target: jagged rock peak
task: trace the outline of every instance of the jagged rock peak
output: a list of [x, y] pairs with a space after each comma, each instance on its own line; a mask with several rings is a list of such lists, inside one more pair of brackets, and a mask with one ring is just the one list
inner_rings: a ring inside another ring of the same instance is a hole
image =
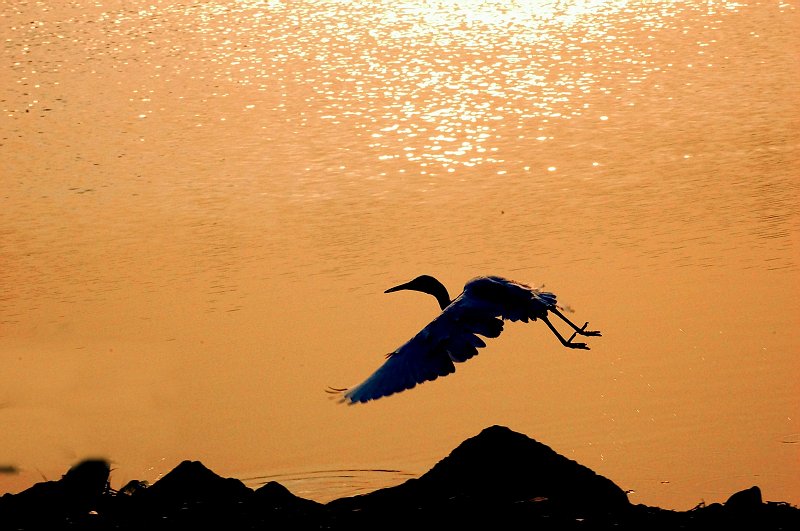
[[559, 454], [547, 446], [527, 436], [503, 426], [494, 425], [485, 429], [476, 436], [465, 440], [446, 457], [420, 478], [420, 483], [435, 484], [437, 490], [452, 490], [456, 493], [470, 493], [486, 497], [509, 497], [525, 500], [533, 498], [544, 498], [559, 502], [589, 506], [620, 507], [629, 505], [626, 493], [611, 481], [586, 467]]

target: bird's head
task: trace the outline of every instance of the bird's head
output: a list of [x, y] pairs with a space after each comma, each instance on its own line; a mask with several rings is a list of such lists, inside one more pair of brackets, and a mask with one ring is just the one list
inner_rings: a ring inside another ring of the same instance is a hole
[[429, 275], [421, 275], [410, 281], [393, 287], [386, 290], [385, 293], [389, 293], [404, 290], [409, 290], [423, 292], [434, 296], [439, 303], [442, 310], [450, 304], [450, 297], [448, 292], [444, 285], [435, 278]]

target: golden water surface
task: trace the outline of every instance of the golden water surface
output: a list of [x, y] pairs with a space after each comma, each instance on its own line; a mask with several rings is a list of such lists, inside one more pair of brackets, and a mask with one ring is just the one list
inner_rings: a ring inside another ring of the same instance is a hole
[[[104, 457], [113, 461], [112, 487], [136, 478], [153, 482], [184, 459], [200, 460], [221, 475], [241, 478], [252, 487], [274, 478], [301, 496], [323, 501], [399, 483], [424, 472], [462, 441], [493, 424], [506, 425], [603, 474], [630, 492], [630, 501], [684, 510], [759, 484], [766, 499], [800, 504], [800, 106], [798, 7], [785, 1], [438, 0], [174, 1], [151, 0], [51, 2], [3, 1], [0, 112], [0, 493], [19, 491], [44, 478], [56, 479], [81, 457]], [[603, 330], [588, 351], [565, 350], [541, 323], [515, 323], [452, 376], [370, 404], [348, 407], [332, 401], [323, 389], [357, 384], [439, 312], [433, 298], [414, 292], [382, 292], [421, 273], [436, 275], [456, 294], [467, 279], [484, 273], [506, 276], [554, 291], [576, 320]]]

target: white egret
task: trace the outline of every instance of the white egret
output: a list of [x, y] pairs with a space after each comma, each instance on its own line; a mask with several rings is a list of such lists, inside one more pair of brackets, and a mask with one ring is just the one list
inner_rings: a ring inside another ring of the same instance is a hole
[[[373, 400], [412, 388], [421, 383], [455, 372], [454, 363], [464, 362], [479, 353], [477, 349], [487, 345], [479, 336], [490, 338], [498, 337], [503, 329], [503, 320], [528, 322], [541, 319], [565, 347], [576, 349], [588, 349], [587, 344], [572, 342], [576, 335], [601, 336], [599, 331], [586, 330], [588, 322], [579, 327], [566, 318], [557, 307], [555, 294], [538, 290], [524, 284], [494, 276], [477, 277], [467, 282], [462, 293], [452, 301], [445, 286], [432, 276], [422, 275], [409, 282], [387, 289], [386, 293], [404, 290], [412, 290], [432, 294], [437, 300], [443, 312], [406, 343], [388, 355], [383, 365], [359, 385], [348, 389], [329, 389], [329, 393], [341, 393], [344, 401], [352, 404]], [[547, 317], [549, 311], [567, 323], [574, 331], [569, 340], [563, 337]]]

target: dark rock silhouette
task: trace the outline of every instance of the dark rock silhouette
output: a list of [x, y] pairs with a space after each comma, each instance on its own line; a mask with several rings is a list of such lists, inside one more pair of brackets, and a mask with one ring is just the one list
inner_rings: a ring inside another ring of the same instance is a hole
[[271, 481], [257, 489], [250, 503], [251, 513], [260, 522], [279, 529], [318, 529], [321, 522], [327, 522], [326, 510], [322, 504], [295, 496], [285, 487], [277, 482]]
[[68, 523], [80, 520], [98, 511], [109, 491], [108, 483], [110, 471], [110, 467], [107, 461], [92, 459], [80, 462], [71, 468], [60, 480], [41, 482], [16, 495], [4, 495], [0, 500], [0, 530], [11, 529], [44, 528], [60, 529]]
[[578, 519], [590, 518], [609, 522], [612, 514], [620, 514], [629, 507], [627, 496], [617, 485], [587, 468], [558, 454], [545, 445], [504, 427], [493, 426], [462, 443], [447, 457], [418, 479], [412, 479], [399, 486], [355, 497], [336, 500], [327, 505], [336, 515], [343, 515], [349, 528], [367, 521], [379, 526], [385, 513], [393, 513], [395, 522], [401, 520], [410, 526], [420, 518], [441, 520], [453, 524], [468, 524], [488, 513], [493, 515], [494, 523], [509, 529], [519, 522], [527, 526], [527, 520], [535, 516], [563, 526], [565, 517], [571, 525]]
[[626, 494], [610, 480], [561, 455], [542, 444], [505, 427], [494, 426], [465, 441], [420, 478], [367, 494], [335, 500], [325, 505], [297, 497], [280, 484], [272, 481], [253, 491], [237, 479], [222, 478], [197, 461], [185, 461], [151, 486], [134, 480], [116, 492], [108, 487], [109, 467], [105, 461], [92, 460], [79, 463], [59, 480], [40, 483], [18, 494], [0, 497], [0, 529], [39, 530], [86, 529], [90, 530], [245, 529], [333, 529], [362, 530], [416, 528], [444, 525], [448, 528], [549, 529], [697, 530], [726, 528], [767, 530], [800, 529], [800, 509], [784, 503], [763, 502], [758, 486], [734, 494], [723, 504], [700, 505], [691, 511], [680, 512], [629, 503]]
[[757, 509], [763, 504], [760, 488], [756, 486], [750, 488], [733, 494], [725, 503], [725, 507], [735, 512], [746, 513]]
[[197, 461], [184, 461], [148, 488], [135, 490], [117, 509], [117, 513], [126, 515], [125, 520], [136, 527], [151, 529], [191, 528], [200, 525], [210, 525], [234, 529], [245, 523], [239, 504], [253, 496], [253, 491], [236, 479], [220, 477]]

